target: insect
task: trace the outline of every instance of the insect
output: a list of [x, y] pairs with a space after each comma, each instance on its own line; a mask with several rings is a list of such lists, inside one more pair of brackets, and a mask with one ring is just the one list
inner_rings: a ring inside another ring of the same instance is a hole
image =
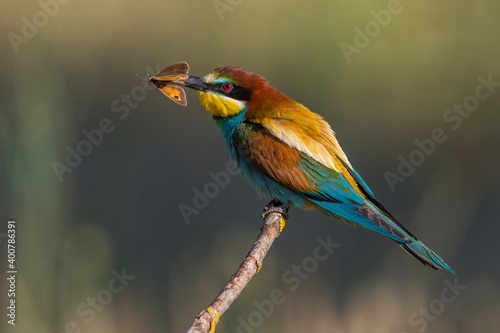
[[173, 101], [183, 106], [187, 106], [187, 100], [185, 92], [181, 87], [168, 83], [174, 80], [183, 80], [188, 78], [189, 65], [185, 62], [177, 62], [159, 71], [149, 78], [149, 82], [154, 83], [157, 88], [166, 96]]

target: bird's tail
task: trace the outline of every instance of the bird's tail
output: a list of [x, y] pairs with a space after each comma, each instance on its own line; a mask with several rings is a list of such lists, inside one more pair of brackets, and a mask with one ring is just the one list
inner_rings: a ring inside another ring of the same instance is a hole
[[[407, 229], [401, 224], [378, 202], [374, 200], [370, 203], [368, 205], [371, 209], [378, 217], [385, 222], [379, 222], [383, 227], [385, 223], [390, 229], [392, 231], [390, 237], [396, 242], [408, 253], [423, 265], [434, 270], [445, 269], [456, 275], [458, 275], [442, 258], [420, 241]], [[400, 237], [393, 237], [398, 235], [396, 230], [401, 231]], [[378, 221], [375, 217], [374, 221]]]
[[353, 210], [345, 205], [341, 205], [318, 201], [314, 201], [318, 206], [322, 207], [324, 213], [355, 226], [359, 225], [373, 230], [388, 237], [397, 243], [407, 252], [423, 265], [434, 270], [441, 269], [445, 269], [456, 275], [456, 272], [441, 258], [433, 251], [420, 241], [408, 230], [401, 224], [379, 203], [373, 199], [371, 202], [366, 202], [365, 208]]
[[396, 231], [397, 226], [405, 237], [398, 239], [394, 237], [392, 239], [396, 242], [408, 253], [426, 267], [436, 270], [441, 269], [445, 269], [454, 274], [458, 275], [441, 257], [419, 240], [407, 229], [394, 218], [378, 201], [376, 204], [369, 204], [372, 210], [382, 219]]
[[420, 241], [416, 239], [406, 243], [398, 243], [402, 248], [422, 264], [427, 267], [435, 270], [440, 269], [445, 269], [456, 275], [458, 275], [449, 265], [445, 263], [443, 259], [439, 257], [436, 253], [429, 248]]

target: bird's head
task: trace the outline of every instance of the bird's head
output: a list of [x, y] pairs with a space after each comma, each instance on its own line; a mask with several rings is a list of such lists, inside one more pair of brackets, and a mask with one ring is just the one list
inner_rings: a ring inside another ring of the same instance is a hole
[[219, 118], [230, 117], [245, 111], [252, 105], [260, 104], [261, 96], [265, 95], [269, 98], [269, 90], [275, 91], [268, 83], [266, 79], [261, 76], [234, 66], [224, 66], [217, 68], [211, 73], [203, 77], [190, 76], [186, 75], [171, 81], [169, 83], [194, 89], [198, 91], [198, 96], [202, 105], [211, 113], [213, 117]]

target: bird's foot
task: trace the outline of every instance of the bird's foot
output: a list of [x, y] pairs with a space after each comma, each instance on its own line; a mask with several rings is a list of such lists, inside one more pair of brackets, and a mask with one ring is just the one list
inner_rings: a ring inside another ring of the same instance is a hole
[[292, 204], [292, 203], [288, 201], [284, 204], [279, 201], [275, 199], [273, 199], [268, 203], [264, 209], [262, 216], [262, 218], [264, 218], [269, 214], [273, 212], [277, 212], [281, 214], [286, 218], [284, 219], [288, 219], [288, 211]]
[[284, 229], [286, 225], [287, 220], [289, 216], [288, 213], [289, 208], [291, 207], [292, 203], [288, 201], [284, 204], [280, 202], [274, 199], [268, 203], [264, 209], [262, 216], [263, 220], [269, 213], [275, 212], [279, 213], [284, 217], [280, 219], [280, 228], [278, 233], [276, 237], [278, 237], [280, 234]]

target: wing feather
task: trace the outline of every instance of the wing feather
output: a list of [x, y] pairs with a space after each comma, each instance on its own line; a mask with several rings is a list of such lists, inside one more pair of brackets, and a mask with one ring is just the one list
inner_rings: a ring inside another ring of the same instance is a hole
[[301, 194], [307, 198], [337, 203], [354, 203], [361, 206], [364, 202], [363, 196], [354, 189], [355, 181], [344, 168], [342, 162], [337, 159], [336, 162], [344, 172], [339, 172], [334, 169], [324, 165], [307, 154], [283, 141], [261, 124], [247, 123], [242, 125], [234, 138], [238, 153], [272, 179]]
[[[301, 133], [296, 133], [294, 137], [289, 136], [282, 139], [279, 134], [287, 131], [282, 126], [291, 126], [285, 121], [267, 121], [260, 119], [254, 122], [247, 121], [245, 126], [252, 127], [243, 131], [246, 135], [237, 148], [239, 154], [274, 180], [294, 191], [317, 206], [322, 208], [324, 212], [352, 225], [360, 225], [376, 231], [399, 242], [407, 242], [409, 233], [375, 198], [366, 184], [349, 163], [346, 158], [337, 155], [334, 151], [342, 151], [332, 132], [331, 136], [305, 135], [304, 126]], [[324, 163], [324, 156], [321, 147], [328, 152], [332, 163]]]

